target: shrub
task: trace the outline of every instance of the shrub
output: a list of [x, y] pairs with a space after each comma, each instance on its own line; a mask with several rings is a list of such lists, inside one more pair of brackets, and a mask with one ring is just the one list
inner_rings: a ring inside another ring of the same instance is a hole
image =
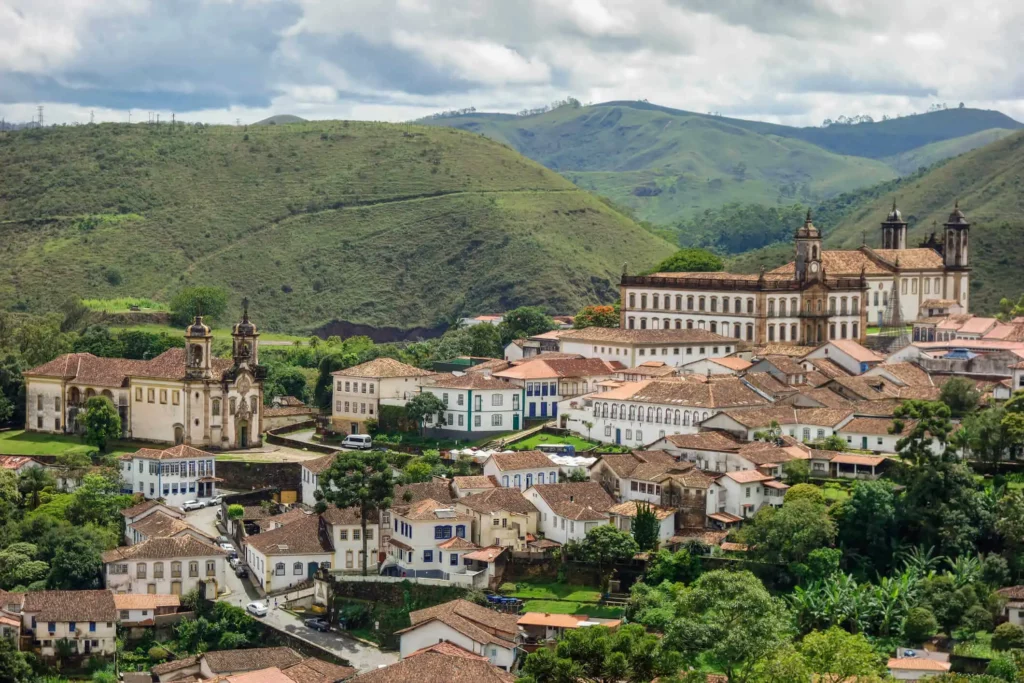
[[929, 639], [937, 633], [939, 628], [938, 623], [934, 615], [930, 610], [923, 608], [913, 608], [908, 614], [905, 620], [903, 630], [904, 636], [908, 642], [914, 645], [919, 645]]
[[996, 627], [992, 639], [992, 645], [993, 649], [1001, 651], [1016, 649], [1024, 649], [1024, 628], [1018, 625], [1010, 623], [1004, 623]]
[[155, 645], [149, 649], [147, 653], [150, 659], [154, 662], [160, 662], [166, 660], [170, 655], [169, 651], [163, 647], [158, 645]]

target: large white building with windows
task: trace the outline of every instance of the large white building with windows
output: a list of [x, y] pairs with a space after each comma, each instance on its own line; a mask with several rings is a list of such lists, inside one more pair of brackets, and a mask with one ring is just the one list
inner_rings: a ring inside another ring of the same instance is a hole
[[626, 329], [592, 327], [579, 330], [562, 331], [559, 341], [562, 353], [579, 354], [588, 358], [597, 358], [613, 363], [620, 363], [626, 368], [633, 368], [649, 361], [661, 361], [668, 365], [678, 367], [700, 359], [724, 357], [735, 353], [737, 349], [736, 340], [704, 329], [687, 328], [675, 329]]
[[365, 424], [367, 420], [379, 420], [381, 406], [404, 406], [407, 401], [419, 392], [421, 379], [433, 373], [400, 362], [391, 358], [381, 357], [356, 366], [332, 373], [334, 384], [332, 413], [331, 417], [336, 430], [349, 434], [366, 433]]
[[459, 374], [443, 374], [424, 378], [421, 391], [434, 393], [447, 407], [443, 414], [443, 421], [439, 421], [435, 415], [430, 415], [425, 422], [425, 428], [431, 433], [448, 438], [475, 440], [494, 434], [520, 430], [524, 425], [525, 389], [500, 379], [475, 373]]
[[120, 456], [122, 489], [126, 493], [141, 493], [146, 499], [163, 499], [168, 505], [179, 506], [187, 500], [197, 499], [202, 500], [211, 498], [217, 495], [215, 461], [213, 454], [182, 445], [163, 450], [151, 449], [141, 449], [137, 452]]
[[967, 310], [969, 281], [968, 246], [970, 225], [957, 205], [944, 226], [944, 238], [933, 236], [918, 248], [907, 248], [907, 224], [895, 205], [882, 224], [882, 249], [865, 246], [849, 251], [823, 250], [820, 231], [813, 225], [809, 212], [806, 221], [795, 233], [796, 261], [761, 274], [740, 274], [720, 272], [666, 273], [639, 276], [623, 275], [620, 284], [622, 329], [700, 329], [761, 345], [775, 342], [802, 345], [818, 345], [834, 339], [865, 340], [867, 325], [879, 325], [893, 292], [898, 292], [902, 320], [912, 321], [923, 315], [923, 302], [932, 299], [949, 299]]
[[473, 532], [473, 515], [458, 511], [451, 503], [444, 503], [431, 499], [425, 499], [407, 506], [398, 507], [392, 510], [392, 535], [389, 541], [389, 553], [381, 567], [381, 572], [390, 575], [427, 578], [447, 578], [452, 573], [462, 573], [466, 571], [462, 556], [478, 548], [471, 540]]
[[66, 354], [24, 373], [26, 384], [26, 430], [53, 433], [80, 433], [85, 429], [79, 416], [84, 416], [85, 401], [95, 396], [107, 397], [119, 411], [123, 438], [169, 444], [185, 444], [217, 449], [247, 448], [260, 445], [263, 431], [263, 382], [267, 369], [258, 364], [259, 333], [248, 317], [247, 302], [243, 302], [243, 318], [232, 328], [232, 358], [213, 357], [213, 335], [200, 316], [185, 331], [185, 348], [173, 348], [150, 360], [100, 358], [88, 353]]

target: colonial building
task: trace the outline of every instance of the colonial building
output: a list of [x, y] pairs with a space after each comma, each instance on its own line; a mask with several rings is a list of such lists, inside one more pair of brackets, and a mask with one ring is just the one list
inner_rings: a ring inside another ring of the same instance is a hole
[[421, 391], [435, 394], [446, 406], [442, 420], [438, 421], [436, 415], [428, 415], [425, 420], [425, 427], [430, 434], [445, 438], [473, 440], [482, 438], [488, 435], [517, 431], [523, 426], [525, 390], [507, 381], [474, 373], [461, 375], [451, 374], [436, 375], [425, 379]]
[[349, 434], [366, 433], [366, 420], [379, 421], [381, 405], [402, 406], [420, 391], [421, 378], [433, 373], [400, 362], [391, 358], [381, 357], [359, 365], [332, 373], [334, 380], [332, 422], [337, 430]]
[[907, 248], [907, 225], [895, 205], [882, 224], [882, 249], [863, 246], [858, 250], [827, 251], [822, 248], [820, 231], [812, 224], [810, 214], [794, 235], [797, 260], [774, 270], [753, 275], [718, 272], [702, 273], [657, 273], [645, 276], [623, 275], [620, 283], [622, 329], [701, 329], [758, 344], [773, 343], [816, 345], [834, 339], [866, 340], [866, 326], [880, 324], [892, 292], [899, 292], [902, 320], [912, 321], [927, 313], [924, 302], [937, 299], [953, 300], [966, 311], [968, 307], [969, 264], [968, 249], [970, 224], [957, 205], [949, 216], [942, 240], [933, 236], [919, 248]]
[[133, 453], [120, 456], [122, 490], [126, 493], [140, 493], [148, 499], [162, 499], [170, 505], [178, 506], [189, 500], [213, 498], [217, 493], [216, 484], [219, 480], [215, 475], [215, 457], [211, 454], [183, 444], [163, 450], [145, 448]]
[[215, 358], [212, 353], [213, 337], [209, 327], [198, 316], [185, 332], [185, 348], [173, 348], [150, 360], [100, 358], [88, 353], [66, 354], [26, 372], [26, 430], [52, 433], [77, 433], [85, 429], [79, 418], [84, 415], [85, 402], [96, 395], [108, 397], [120, 413], [123, 438], [170, 444], [185, 444], [218, 449], [247, 448], [261, 445], [264, 367], [258, 364], [258, 331], [248, 317], [247, 302], [243, 302], [243, 318], [232, 330], [232, 357], [228, 359]]
[[181, 595], [198, 588], [201, 593], [208, 582], [213, 584], [206, 595], [216, 595], [224, 584], [226, 551], [216, 545], [201, 541], [190, 535], [170, 538], [153, 538], [131, 546], [119, 547], [103, 553], [104, 577], [106, 587], [118, 593], [147, 593], [167, 595]]

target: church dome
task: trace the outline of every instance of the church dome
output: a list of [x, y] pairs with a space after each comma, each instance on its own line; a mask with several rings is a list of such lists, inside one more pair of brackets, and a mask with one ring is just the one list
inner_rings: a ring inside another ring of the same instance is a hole
[[901, 213], [897, 207], [895, 199], [894, 198], [892, 208], [887, 217], [886, 222], [889, 223], [901, 223], [903, 222]]
[[186, 337], [206, 337], [210, 335], [210, 328], [203, 323], [202, 316], [195, 316], [193, 324], [186, 329]]
[[959, 209], [958, 200], [955, 203], [954, 208], [947, 221], [947, 225], [952, 224], [969, 224], [963, 212]]
[[242, 320], [234, 325], [232, 331], [232, 336], [254, 336], [257, 332], [257, 327], [249, 320], [248, 313], [248, 298], [243, 301], [243, 311]]
[[818, 229], [814, 226], [812, 222], [810, 209], [808, 209], [805, 222], [796, 232], [796, 237], [800, 238], [819, 237], [820, 235]]

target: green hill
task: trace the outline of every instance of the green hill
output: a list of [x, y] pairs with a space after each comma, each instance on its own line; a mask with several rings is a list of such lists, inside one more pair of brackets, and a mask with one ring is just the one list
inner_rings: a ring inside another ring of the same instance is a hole
[[306, 122], [307, 120], [294, 115], [285, 114], [283, 115], [275, 115], [256, 122], [251, 125], [272, 125], [296, 123]]
[[[928, 171], [863, 192], [859, 200], [832, 212], [832, 224], [824, 222], [826, 246], [833, 248], [857, 248], [865, 237], [868, 245], [880, 246], [880, 225], [895, 196], [905, 219], [909, 224], [910, 245], [919, 244], [932, 230], [940, 233], [956, 199], [971, 222], [972, 311], [994, 312], [1000, 297], [1018, 297], [1024, 290], [1024, 254], [1019, 247], [1024, 240], [1024, 132], [1019, 132], [938, 165]], [[741, 255], [731, 260], [727, 267], [740, 271], [754, 272], [761, 266], [774, 267], [793, 259], [792, 243], [781, 243]]]
[[882, 159], [902, 175], [909, 174], [923, 167], [928, 167], [941, 160], [957, 156], [977, 148], [982, 147], [1014, 133], [1014, 129], [994, 128], [956, 138], [932, 143]]
[[477, 132], [514, 147], [523, 154], [568, 177], [578, 185], [626, 206], [642, 219], [664, 224], [729, 203], [788, 204], [798, 200], [816, 202], [839, 193], [894, 177], [894, 171], [881, 161], [834, 154], [797, 138], [755, 131], [750, 122], [696, 114], [638, 103], [623, 102], [583, 107], [563, 106], [543, 114], [524, 117], [478, 113], [429, 119], [422, 122]]
[[166, 302], [181, 287], [192, 284], [220, 285], [231, 291], [233, 306], [246, 294], [266, 329], [298, 332], [335, 320], [406, 328], [437, 323], [455, 315], [506, 310], [522, 304], [540, 304], [557, 313], [574, 312], [587, 302], [614, 300], [623, 261], [639, 271], [672, 253], [672, 246], [551, 171], [490, 140], [459, 131], [420, 126], [346, 122], [318, 122], [242, 129], [236, 127], [99, 125], [22, 131], [0, 135], [0, 307], [50, 311], [71, 295], [89, 298], [140, 296]]

